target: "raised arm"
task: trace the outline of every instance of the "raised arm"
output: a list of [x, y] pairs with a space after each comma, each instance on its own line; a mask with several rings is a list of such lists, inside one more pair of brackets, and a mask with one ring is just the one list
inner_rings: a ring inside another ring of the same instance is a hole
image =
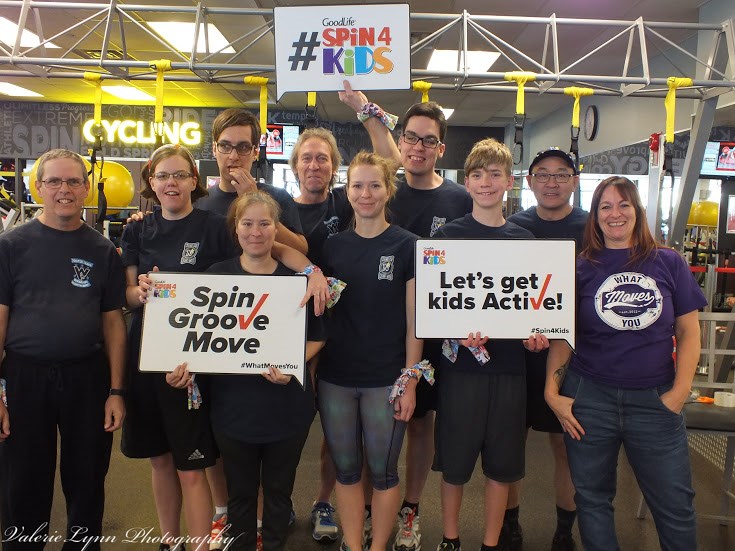
[[[374, 152], [383, 157], [393, 160], [400, 165], [401, 162], [400, 153], [394, 140], [390, 130], [380, 119], [374, 116], [370, 116], [362, 122], [370, 137]], [[356, 114], [362, 113], [366, 105], [370, 103], [368, 99], [362, 92], [353, 90], [348, 80], [344, 80], [344, 84], [345, 90], [338, 93], [340, 100], [354, 110]]]

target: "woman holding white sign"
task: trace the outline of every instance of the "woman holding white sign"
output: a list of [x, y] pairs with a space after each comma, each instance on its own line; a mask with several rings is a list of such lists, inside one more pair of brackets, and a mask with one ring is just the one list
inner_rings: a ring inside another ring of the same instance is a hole
[[[571, 474], [576, 490], [575, 498], [582, 542], [585, 550], [617, 550], [613, 505], [618, 454], [622, 444], [655, 521], [662, 549], [685, 551], [697, 548], [696, 527], [686, 430], [681, 410], [688, 396], [700, 352], [698, 309], [706, 305], [706, 300], [683, 259], [676, 251], [657, 245], [647, 227], [645, 213], [635, 185], [627, 178], [611, 177], [601, 182], [594, 193], [584, 236], [584, 246], [577, 263], [577, 335], [574, 355], [563, 341], [553, 341], [548, 356], [545, 398], [563, 426]], [[674, 360], [672, 338], [676, 338], [676, 356]]]
[[[210, 387], [212, 427], [223, 459], [229, 497], [228, 506], [228, 519], [231, 525], [226, 536], [233, 538], [231, 550], [246, 550], [255, 549], [257, 529], [256, 517], [259, 485], [263, 487], [263, 547], [265, 551], [282, 551], [285, 545], [292, 506], [291, 498], [297, 467], [315, 412], [314, 393], [312, 377], [306, 376], [303, 389], [297, 380], [271, 365], [262, 375], [212, 375]], [[212, 265], [207, 271], [213, 273], [247, 275], [255, 274], [288, 276], [296, 273], [272, 258], [271, 251], [276, 237], [280, 208], [270, 196], [262, 191], [240, 196], [233, 205], [228, 216], [228, 227], [232, 228], [242, 250], [241, 256]], [[306, 362], [323, 347], [325, 339], [323, 325], [309, 304]], [[189, 384], [190, 378], [183, 364], [169, 376], [169, 383], [182, 388]]]
[[[201, 272], [214, 263], [233, 256], [238, 253], [224, 216], [193, 208], [193, 201], [208, 193], [200, 180], [194, 159], [187, 149], [178, 145], [164, 145], [153, 153], [143, 172], [144, 188], [140, 195], [154, 200], [161, 207], [152, 214], [127, 225], [122, 237], [123, 260], [127, 275], [127, 302], [133, 313], [128, 339], [128, 415], [123, 427], [122, 452], [130, 458], [149, 458], [151, 462], [153, 491], [164, 541], [160, 550], [168, 550], [179, 536], [182, 503], [193, 549], [207, 549], [211, 528], [212, 501], [204, 469], [213, 466], [218, 454], [210, 424], [208, 399], [203, 400], [192, 384], [188, 393], [167, 384], [163, 373], [139, 372], [138, 365], [144, 305], [151, 290], [151, 280], [147, 274], [152, 271]], [[288, 257], [302, 269], [309, 260], [292, 250]]]
[[397, 464], [407, 423], [415, 408], [415, 387], [421, 374], [422, 341], [416, 339], [414, 329], [414, 250], [416, 235], [386, 222], [386, 205], [395, 192], [394, 168], [385, 158], [362, 152], [356, 155], [348, 170], [347, 196], [355, 215], [355, 228], [335, 235], [326, 242], [323, 253], [327, 272], [348, 284], [328, 323], [329, 339], [319, 361], [319, 409], [325, 437], [337, 471], [336, 493], [344, 535], [341, 551], [362, 549], [365, 505], [361, 480], [364, 448], [374, 490], [372, 500], [372, 549], [384, 551], [399, 509], [400, 495]]

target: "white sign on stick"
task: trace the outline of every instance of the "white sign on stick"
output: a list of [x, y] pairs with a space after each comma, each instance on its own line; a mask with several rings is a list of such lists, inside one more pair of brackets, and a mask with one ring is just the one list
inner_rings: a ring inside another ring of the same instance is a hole
[[306, 309], [298, 307], [306, 289], [306, 276], [227, 275], [154, 272], [149, 275], [153, 281], [152, 290], [145, 307], [140, 357], [140, 371], [169, 372], [185, 361], [190, 372], [241, 374], [261, 374], [270, 365], [278, 367], [283, 373], [295, 376], [303, 386], [305, 366]]
[[277, 98], [290, 91], [311, 92], [344, 90], [343, 81], [348, 79], [354, 90], [378, 90], [409, 89], [411, 85], [409, 4], [397, 4], [345, 5], [337, 6], [274, 7], [274, 21]]
[[480, 331], [486, 337], [501, 339], [526, 339], [533, 333], [543, 333], [550, 339], [564, 339], [573, 349], [575, 342], [575, 245], [573, 240], [493, 240], [471, 239], [428, 239], [418, 239], [416, 246], [416, 337], [421, 338], [446, 338], [465, 339], [470, 332]]

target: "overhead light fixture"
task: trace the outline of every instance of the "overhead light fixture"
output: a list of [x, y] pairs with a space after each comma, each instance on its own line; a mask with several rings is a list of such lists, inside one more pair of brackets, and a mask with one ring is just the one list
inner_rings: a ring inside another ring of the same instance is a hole
[[448, 108], [444, 108], [442, 107], [441, 109], [444, 115], [446, 120], [448, 120], [452, 115], [455, 110], [456, 109]]
[[[0, 17], [0, 42], [12, 47], [15, 45], [15, 41], [19, 31], [17, 24], [3, 17]], [[23, 48], [30, 48], [38, 46], [41, 42], [39, 36], [32, 32], [26, 29], [22, 30], [20, 46]], [[47, 42], [43, 45], [47, 48], [59, 48], [59, 46], [51, 42]]]
[[[194, 23], [184, 22], [147, 22], [148, 25], [167, 42], [182, 52], [190, 52], [192, 45], [192, 39], [195, 33], [196, 27]], [[213, 24], [207, 24], [207, 34], [209, 42], [209, 53], [219, 52], [222, 53], [235, 53], [229, 42]], [[199, 33], [197, 41], [196, 53], [206, 53], [204, 30], [202, 27]]]
[[103, 85], [102, 90], [109, 94], [124, 100], [141, 101], [153, 101], [156, 99], [149, 94], [131, 86], [119, 85], [115, 85], [107, 86]]
[[[441, 71], [449, 69], [456, 70], [463, 67], [464, 63], [464, 53], [457, 50], [441, 50], [434, 50], [427, 66], [427, 70]], [[487, 72], [500, 56], [499, 52], [473, 51], [467, 51], [467, 58], [468, 72], [477, 73]]]
[[0, 82], [0, 93], [8, 96], [19, 97], [43, 97], [43, 95], [27, 89], [5, 82]]

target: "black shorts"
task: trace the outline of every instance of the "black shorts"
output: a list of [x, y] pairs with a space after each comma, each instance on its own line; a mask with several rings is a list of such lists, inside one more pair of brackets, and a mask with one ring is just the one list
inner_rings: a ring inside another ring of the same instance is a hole
[[441, 383], [439, 387], [435, 433], [435, 454], [433, 470], [441, 472], [444, 482], [455, 485], [462, 485], [470, 481], [478, 456], [482, 456], [482, 468], [485, 476], [495, 481], [509, 483], [522, 479], [525, 472], [525, 394], [526, 383], [524, 375], [496, 374], [445, 369], [442, 373]]
[[[429, 411], [436, 410], [438, 395], [437, 391], [438, 385], [438, 380], [432, 386], [422, 376], [416, 388], [416, 406], [412, 418], [424, 418]], [[442, 352], [441, 345], [443, 341], [439, 339], [428, 339], [424, 341], [423, 358], [428, 360], [435, 369], [435, 377], [439, 377], [439, 372], [438, 368]]]
[[166, 383], [164, 373], [141, 373], [136, 370], [129, 372], [129, 390], [126, 399], [126, 415], [123, 425], [121, 449], [124, 455], [131, 458], [148, 458], [160, 456], [168, 452], [172, 453], [175, 465], [178, 470], [185, 471], [203, 469], [214, 465], [218, 456], [218, 452], [211, 427], [208, 399], [209, 395], [206, 389], [206, 378], [198, 382], [203, 398], [203, 402], [199, 409], [188, 409], [188, 395], [186, 389], [175, 389]]
[[563, 430], [557, 418], [544, 399], [544, 391], [546, 376], [546, 365], [547, 351], [536, 353], [526, 351], [527, 381], [527, 395], [526, 426], [538, 432], [555, 433], [563, 434]]

